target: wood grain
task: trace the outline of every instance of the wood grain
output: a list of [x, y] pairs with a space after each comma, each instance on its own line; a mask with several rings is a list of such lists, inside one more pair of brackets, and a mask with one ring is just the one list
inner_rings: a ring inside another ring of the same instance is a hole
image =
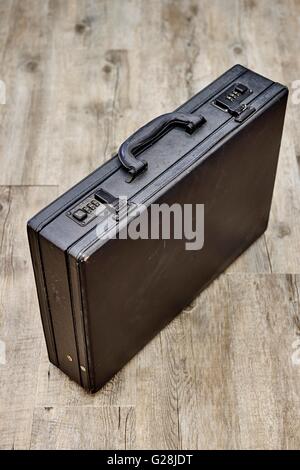
[[78, 407], [56, 407], [36, 408], [34, 412], [31, 438], [30, 449], [92, 449], [130, 449], [134, 447], [135, 433], [135, 418], [134, 409], [129, 407], [95, 407], [86, 408]]
[[300, 184], [300, 104], [290, 95], [269, 225], [265, 234], [126, 366], [121, 372], [96, 395], [88, 395], [47, 361], [26, 236], [26, 222], [28, 218], [115, 153], [120, 143], [137, 128], [155, 116], [173, 109], [235, 63], [240, 63], [289, 86], [300, 79], [299, 29], [300, 5], [299, 0], [147, 0], [7, 0], [0, 3], [0, 76], [7, 88], [6, 105], [0, 105], [0, 339], [6, 346], [6, 364], [0, 364], [0, 448], [31, 449], [126, 449], [136, 448], [183, 449], [297, 449], [300, 445], [300, 303]]
[[30, 440], [32, 417], [37, 389], [39, 365], [42, 340], [42, 333], [27, 240], [26, 231], [26, 221], [36, 212], [57, 196], [57, 187], [31, 187], [13, 186], [15, 187], [0, 187], [1, 221], [2, 235], [0, 253], [1, 270], [0, 275], [0, 339], [6, 343], [6, 360], [4, 364], [0, 364], [0, 448], [28, 448]]

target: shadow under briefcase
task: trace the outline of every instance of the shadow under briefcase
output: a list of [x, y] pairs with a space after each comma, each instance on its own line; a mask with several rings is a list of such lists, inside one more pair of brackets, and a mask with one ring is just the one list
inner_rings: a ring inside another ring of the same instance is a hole
[[[266, 230], [269, 216], [288, 93], [288, 89], [237, 64], [174, 112], [160, 116], [140, 129], [122, 144], [118, 154], [40, 212], [28, 222], [28, 233], [44, 332], [50, 361], [90, 392], [95, 392], [104, 384], [236, 258]], [[133, 209], [142, 203], [148, 212], [154, 204], [204, 204], [204, 243], [200, 250], [186, 250], [186, 240], [177, 238], [122, 238], [118, 234], [139, 215]], [[125, 224], [121, 224], [125, 212], [129, 215]], [[115, 231], [116, 237], [108, 237], [106, 232]], [[119, 196], [126, 198], [125, 204], [120, 204]]]

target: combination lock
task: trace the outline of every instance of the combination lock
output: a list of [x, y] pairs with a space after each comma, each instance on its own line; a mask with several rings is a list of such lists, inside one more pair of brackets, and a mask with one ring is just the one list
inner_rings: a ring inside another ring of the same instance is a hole
[[215, 106], [223, 111], [228, 113], [235, 117], [237, 122], [242, 122], [253, 113], [255, 112], [255, 108], [251, 107], [243, 102], [248, 96], [252, 94], [252, 90], [245, 85], [240, 83], [235, 83], [216, 98], [212, 103]]

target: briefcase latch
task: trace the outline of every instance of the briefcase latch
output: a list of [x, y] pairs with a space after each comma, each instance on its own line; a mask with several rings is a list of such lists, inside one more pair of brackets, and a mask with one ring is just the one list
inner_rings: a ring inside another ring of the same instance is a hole
[[246, 119], [257, 110], [255, 108], [248, 105], [243, 105], [235, 111], [237, 112], [234, 114], [233, 114], [235, 117], [235, 121], [240, 123], [244, 121]]

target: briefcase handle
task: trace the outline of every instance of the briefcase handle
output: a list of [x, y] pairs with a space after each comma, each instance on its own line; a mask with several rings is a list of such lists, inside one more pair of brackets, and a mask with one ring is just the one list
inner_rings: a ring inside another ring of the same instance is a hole
[[202, 116], [189, 113], [177, 112], [164, 114], [154, 119], [139, 129], [127, 139], [123, 143], [120, 147], [118, 153], [119, 160], [131, 176], [130, 181], [136, 176], [147, 169], [147, 162], [140, 159], [138, 161], [135, 156], [139, 152], [144, 150], [162, 137], [170, 128], [179, 126], [184, 127], [189, 134], [193, 133], [195, 129], [202, 125], [207, 120]]

